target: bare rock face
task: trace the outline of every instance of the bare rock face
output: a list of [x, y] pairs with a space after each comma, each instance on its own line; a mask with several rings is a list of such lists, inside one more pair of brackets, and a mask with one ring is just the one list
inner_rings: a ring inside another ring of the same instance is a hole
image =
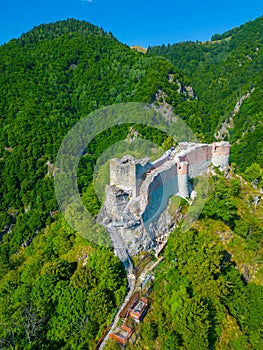
[[185, 88], [189, 97], [196, 99], [197, 98], [192, 87], [190, 86], [186, 86]]
[[55, 174], [59, 169], [54, 166], [56, 165], [52, 164], [49, 160], [46, 162], [47, 168], [48, 166], [48, 171], [47, 176], [54, 176]]
[[214, 136], [217, 140], [221, 140], [229, 136], [229, 129], [234, 127], [234, 118], [237, 113], [239, 113], [241, 107], [244, 101], [251, 96], [252, 92], [253, 93], [255, 89], [254, 86], [248, 93], [242, 96], [241, 97], [237, 102], [232, 113], [231, 114], [228, 118], [228, 119], [223, 122], [219, 130], [218, 129], [214, 135]]
[[107, 206], [107, 208], [104, 206], [99, 216], [99, 221], [107, 227], [109, 231], [113, 230], [117, 233], [121, 240], [123, 245], [123, 249], [128, 252], [129, 256], [133, 256], [137, 254], [141, 251], [146, 251], [152, 248], [155, 248], [157, 238], [161, 236], [166, 235], [170, 232], [173, 227], [173, 221], [167, 210], [166, 210], [149, 222], [144, 222], [142, 217], [137, 218], [126, 209], [120, 214], [119, 210], [115, 213], [112, 207]]
[[191, 98], [192, 99], [197, 99], [197, 97], [192, 87], [190, 86], [186, 86], [183, 84], [178, 80], [176, 80], [176, 81], [178, 88], [177, 92], [180, 94], [181, 94], [185, 95], [187, 99]]

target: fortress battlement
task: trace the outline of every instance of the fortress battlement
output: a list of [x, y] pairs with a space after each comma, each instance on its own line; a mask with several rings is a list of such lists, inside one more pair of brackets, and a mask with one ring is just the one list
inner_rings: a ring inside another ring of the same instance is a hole
[[173, 194], [185, 198], [189, 198], [193, 189], [189, 184], [189, 180], [195, 177], [206, 173], [211, 164], [222, 170], [228, 165], [230, 146], [228, 142], [221, 141], [210, 144], [192, 143], [180, 143], [178, 146], [167, 151], [158, 159], [152, 162], [147, 158], [139, 160], [131, 156], [126, 156], [119, 160], [115, 158], [110, 161], [110, 184], [106, 188], [106, 199], [103, 212], [107, 214], [104, 222], [110, 223], [111, 229], [119, 230], [120, 237], [127, 243], [127, 249], [130, 255], [136, 254], [141, 250], [151, 246], [156, 240], [157, 236], [167, 234], [172, 224], [169, 216], [166, 210], [169, 199]]
[[[209, 165], [212, 164], [219, 167], [221, 170], [228, 165], [229, 153], [230, 147], [229, 142], [216, 142], [212, 144], [184, 143], [180, 143], [176, 148], [166, 151], [164, 155], [158, 159], [152, 162], [147, 158], [139, 160], [131, 156], [125, 156], [120, 160], [115, 158], [110, 161], [110, 185], [115, 186], [129, 193], [131, 199], [140, 196], [140, 190], [149, 175], [153, 172], [164, 172], [171, 168], [171, 166], [176, 164], [176, 171], [174, 172], [174, 176], [185, 176], [188, 178], [192, 178], [206, 172]], [[184, 197], [188, 197], [189, 193], [182, 192]], [[179, 183], [178, 194], [181, 194]]]

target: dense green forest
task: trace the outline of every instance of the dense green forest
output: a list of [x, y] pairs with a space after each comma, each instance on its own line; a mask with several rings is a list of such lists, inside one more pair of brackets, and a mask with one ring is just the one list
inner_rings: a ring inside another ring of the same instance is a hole
[[[225, 34], [215, 35], [209, 43], [185, 43], [149, 48], [147, 55], [133, 50], [116, 40], [113, 35], [89, 23], [71, 19], [51, 24], [42, 25], [0, 47], [0, 277], [0, 349], [93, 349], [126, 293], [127, 283], [124, 269], [110, 248], [103, 248], [86, 241], [75, 233], [59, 212], [54, 190], [53, 172], [57, 153], [63, 138], [77, 121], [99, 108], [122, 102], [140, 102], [151, 104], [167, 103], [173, 107], [176, 115], [181, 116], [201, 140], [212, 141], [222, 122], [230, 118], [236, 104], [243, 95], [252, 92], [234, 117], [228, 134], [224, 136], [232, 142], [231, 155], [232, 167], [242, 178], [232, 173], [230, 181], [218, 175], [211, 179], [211, 191], [202, 216], [193, 229], [183, 237], [175, 230], [165, 252], [165, 261], [157, 272], [151, 309], [145, 321], [140, 327], [137, 342], [130, 348], [143, 349], [209, 349], [262, 349], [262, 203], [254, 204], [263, 180], [262, 135], [262, 105], [263, 19], [259, 18]], [[95, 216], [99, 211], [100, 203], [94, 192], [92, 176], [98, 157], [112, 144], [127, 137], [131, 124], [109, 129], [92, 141], [80, 163], [78, 184], [86, 205]], [[136, 126], [142, 136], [166, 148], [165, 135], [155, 130]], [[244, 264], [256, 274], [245, 279]], [[232, 238], [222, 243], [218, 236], [225, 233]], [[196, 260], [187, 265], [191, 255], [196, 256]], [[156, 99], [157, 92], [163, 91], [163, 97]]]

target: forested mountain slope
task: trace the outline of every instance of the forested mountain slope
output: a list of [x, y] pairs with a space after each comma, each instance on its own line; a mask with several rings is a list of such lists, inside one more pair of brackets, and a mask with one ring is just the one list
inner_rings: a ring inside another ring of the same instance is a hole
[[[215, 186], [211, 185], [211, 194], [201, 222], [189, 234], [184, 244], [188, 246], [200, 232], [229, 232], [236, 237], [230, 246], [236, 256], [241, 241], [243, 258], [248, 260], [249, 268], [257, 264], [252, 283], [258, 284], [262, 274], [260, 267], [262, 248], [261, 204], [255, 205], [255, 197], [259, 195], [259, 183], [262, 179], [262, 171], [255, 162], [262, 166], [262, 153], [256, 151], [260, 146], [258, 138], [262, 137], [262, 109], [259, 102], [262, 91], [260, 70], [261, 46], [261, 19], [233, 31], [231, 39], [213, 43], [183, 43], [167, 48], [151, 48], [148, 55], [132, 50], [101, 29], [88, 23], [70, 20], [40, 26], [0, 47], [0, 294], [0, 347], [4, 349], [93, 349], [105, 329], [110, 323], [117, 307], [126, 293], [126, 280], [123, 268], [111, 249], [95, 246], [78, 236], [59, 213], [54, 191], [53, 167], [59, 147], [65, 135], [77, 121], [98, 108], [121, 102], [161, 103], [163, 98], [174, 107], [176, 113], [183, 117], [201, 139], [212, 140], [215, 132], [234, 109], [238, 99], [249, 91], [254, 90], [234, 118], [234, 129], [230, 129], [230, 140], [239, 141], [233, 148], [233, 160], [238, 168], [257, 189], [242, 183], [242, 179], [235, 182], [221, 183], [220, 189], [213, 195]], [[238, 303], [246, 301], [248, 296], [262, 295], [262, 288], [252, 286], [248, 291], [241, 275], [226, 263], [221, 270], [217, 265], [215, 274], [220, 280], [223, 292], [214, 299], [196, 298], [200, 286], [190, 286], [194, 276], [179, 265], [181, 278], [173, 271], [168, 273], [170, 281], [179, 279], [183, 289], [181, 295], [191, 305], [196, 305], [197, 312], [206, 310], [199, 323], [191, 324], [197, 331], [206, 323], [204, 344], [216, 345], [220, 336], [228, 327], [217, 327], [216, 319], [227, 311], [243, 344], [260, 343], [259, 331], [252, 332], [254, 318], [248, 326], [237, 314]], [[91, 185], [93, 169], [100, 154], [113, 143], [126, 137], [130, 126], [117, 126], [93, 141], [91, 156], [80, 164], [80, 187], [89, 206], [96, 213], [100, 207]], [[146, 321], [138, 347], [146, 345], [148, 326], [153, 339], [163, 339], [162, 349], [168, 349], [175, 344], [189, 348], [189, 337], [182, 338], [183, 327], [189, 321], [183, 312], [182, 328], [176, 331], [174, 323], [167, 334], [167, 339], [162, 335], [171, 319], [183, 303], [178, 296], [178, 306], [174, 296], [170, 303], [175, 304], [171, 314], [164, 308], [166, 326], [150, 319], [151, 327]], [[151, 130], [141, 130], [143, 134], [161, 145], [164, 139]], [[213, 244], [203, 234], [195, 241], [199, 250], [205, 244]], [[217, 262], [225, 256], [221, 246], [210, 254]], [[172, 262], [174, 251], [170, 245], [166, 259], [169, 268]], [[161, 270], [157, 280], [164, 286], [165, 272]], [[207, 264], [200, 273], [201, 277], [210, 271]], [[156, 289], [153, 298], [162, 307]], [[251, 35], [247, 43], [245, 28]], [[255, 208], [253, 215], [249, 212], [251, 207]], [[170, 293], [169, 286], [163, 292]], [[261, 314], [256, 314], [261, 323]], [[155, 102], [158, 91], [159, 102]], [[176, 52], [175, 59], [170, 55]], [[239, 63], [232, 67], [238, 58]], [[240, 162], [245, 153], [246, 158]]]
[[[214, 135], [220, 129], [223, 122], [230, 121], [230, 128], [227, 132], [223, 132], [220, 136], [230, 140], [233, 145], [231, 159], [236, 163], [239, 170], [243, 172], [253, 161], [263, 166], [262, 150], [263, 128], [262, 130], [263, 110], [262, 104], [263, 90], [263, 16], [221, 35], [214, 35], [211, 42], [186, 42], [165, 46], [149, 47], [148, 55], [159, 55], [167, 58], [187, 76], [198, 98], [195, 103], [200, 105], [203, 120], [202, 131], [212, 139]], [[250, 97], [245, 99], [239, 108], [233, 113], [238, 102], [250, 92]], [[189, 112], [178, 109], [179, 115], [189, 118]], [[194, 126], [200, 116], [194, 111], [194, 116], [191, 120]]]
[[[183, 77], [168, 60], [146, 56], [117, 41], [112, 35], [88, 23], [74, 20], [68, 20], [38, 27], [0, 47], [0, 124], [0, 279], [1, 324], [0, 331], [0, 347], [48, 349], [83, 346], [92, 350], [125, 293], [126, 284], [121, 264], [110, 249], [94, 247], [76, 235], [59, 213], [54, 191], [52, 169], [60, 144], [70, 128], [80, 119], [95, 109], [115, 103], [136, 101], [152, 103], [159, 88], [178, 103], [186, 104], [184, 96], [179, 94], [176, 88], [169, 83], [168, 75], [172, 74], [183, 83]], [[129, 127], [109, 131], [105, 139], [101, 138], [93, 146], [93, 157], [89, 160], [82, 177], [85, 184], [80, 184], [81, 188], [90, 181], [97, 156], [112, 143], [127, 136]], [[92, 191], [90, 201], [95, 198]]]
[[148, 58], [120, 43], [109, 34], [89, 24], [70, 20], [50, 25], [41, 26], [1, 47], [0, 53], [1, 87], [0, 105], [1, 115], [0, 147], [1, 187], [0, 209], [4, 211], [8, 209], [16, 213], [16, 220], [20, 220], [22, 214], [27, 210], [27, 220], [19, 225], [21, 232], [16, 232], [17, 244], [10, 248], [13, 254], [26, 236], [26, 232], [33, 232], [44, 225], [50, 212], [56, 209], [52, 177], [46, 177], [48, 170], [47, 161], [54, 163], [59, 146], [67, 132], [80, 118], [98, 108], [115, 103], [133, 101], [152, 102], [158, 89], [162, 89], [180, 103], [185, 103], [184, 99], [168, 81], [168, 73], [174, 73], [180, 80], [180, 74], [169, 61], [159, 58]]

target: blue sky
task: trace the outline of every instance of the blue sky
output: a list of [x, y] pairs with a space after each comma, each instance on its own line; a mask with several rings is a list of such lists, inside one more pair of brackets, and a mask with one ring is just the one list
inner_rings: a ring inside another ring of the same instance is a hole
[[138, 45], [145, 46], [172, 43], [189, 40], [205, 41], [210, 39], [213, 34], [220, 33], [263, 15], [263, 0], [239, 0], [203, 1], [181, 0], [177, 1], [167, 0], [73, 0], [27, 0], [23, 1], [13, 0], [1, 0], [0, 25], [0, 45], [14, 38], [19, 37], [23, 32], [27, 32], [34, 26], [68, 18], [74, 18], [88, 21], [103, 28], [107, 31], [111, 31], [116, 38], [129, 45]]

